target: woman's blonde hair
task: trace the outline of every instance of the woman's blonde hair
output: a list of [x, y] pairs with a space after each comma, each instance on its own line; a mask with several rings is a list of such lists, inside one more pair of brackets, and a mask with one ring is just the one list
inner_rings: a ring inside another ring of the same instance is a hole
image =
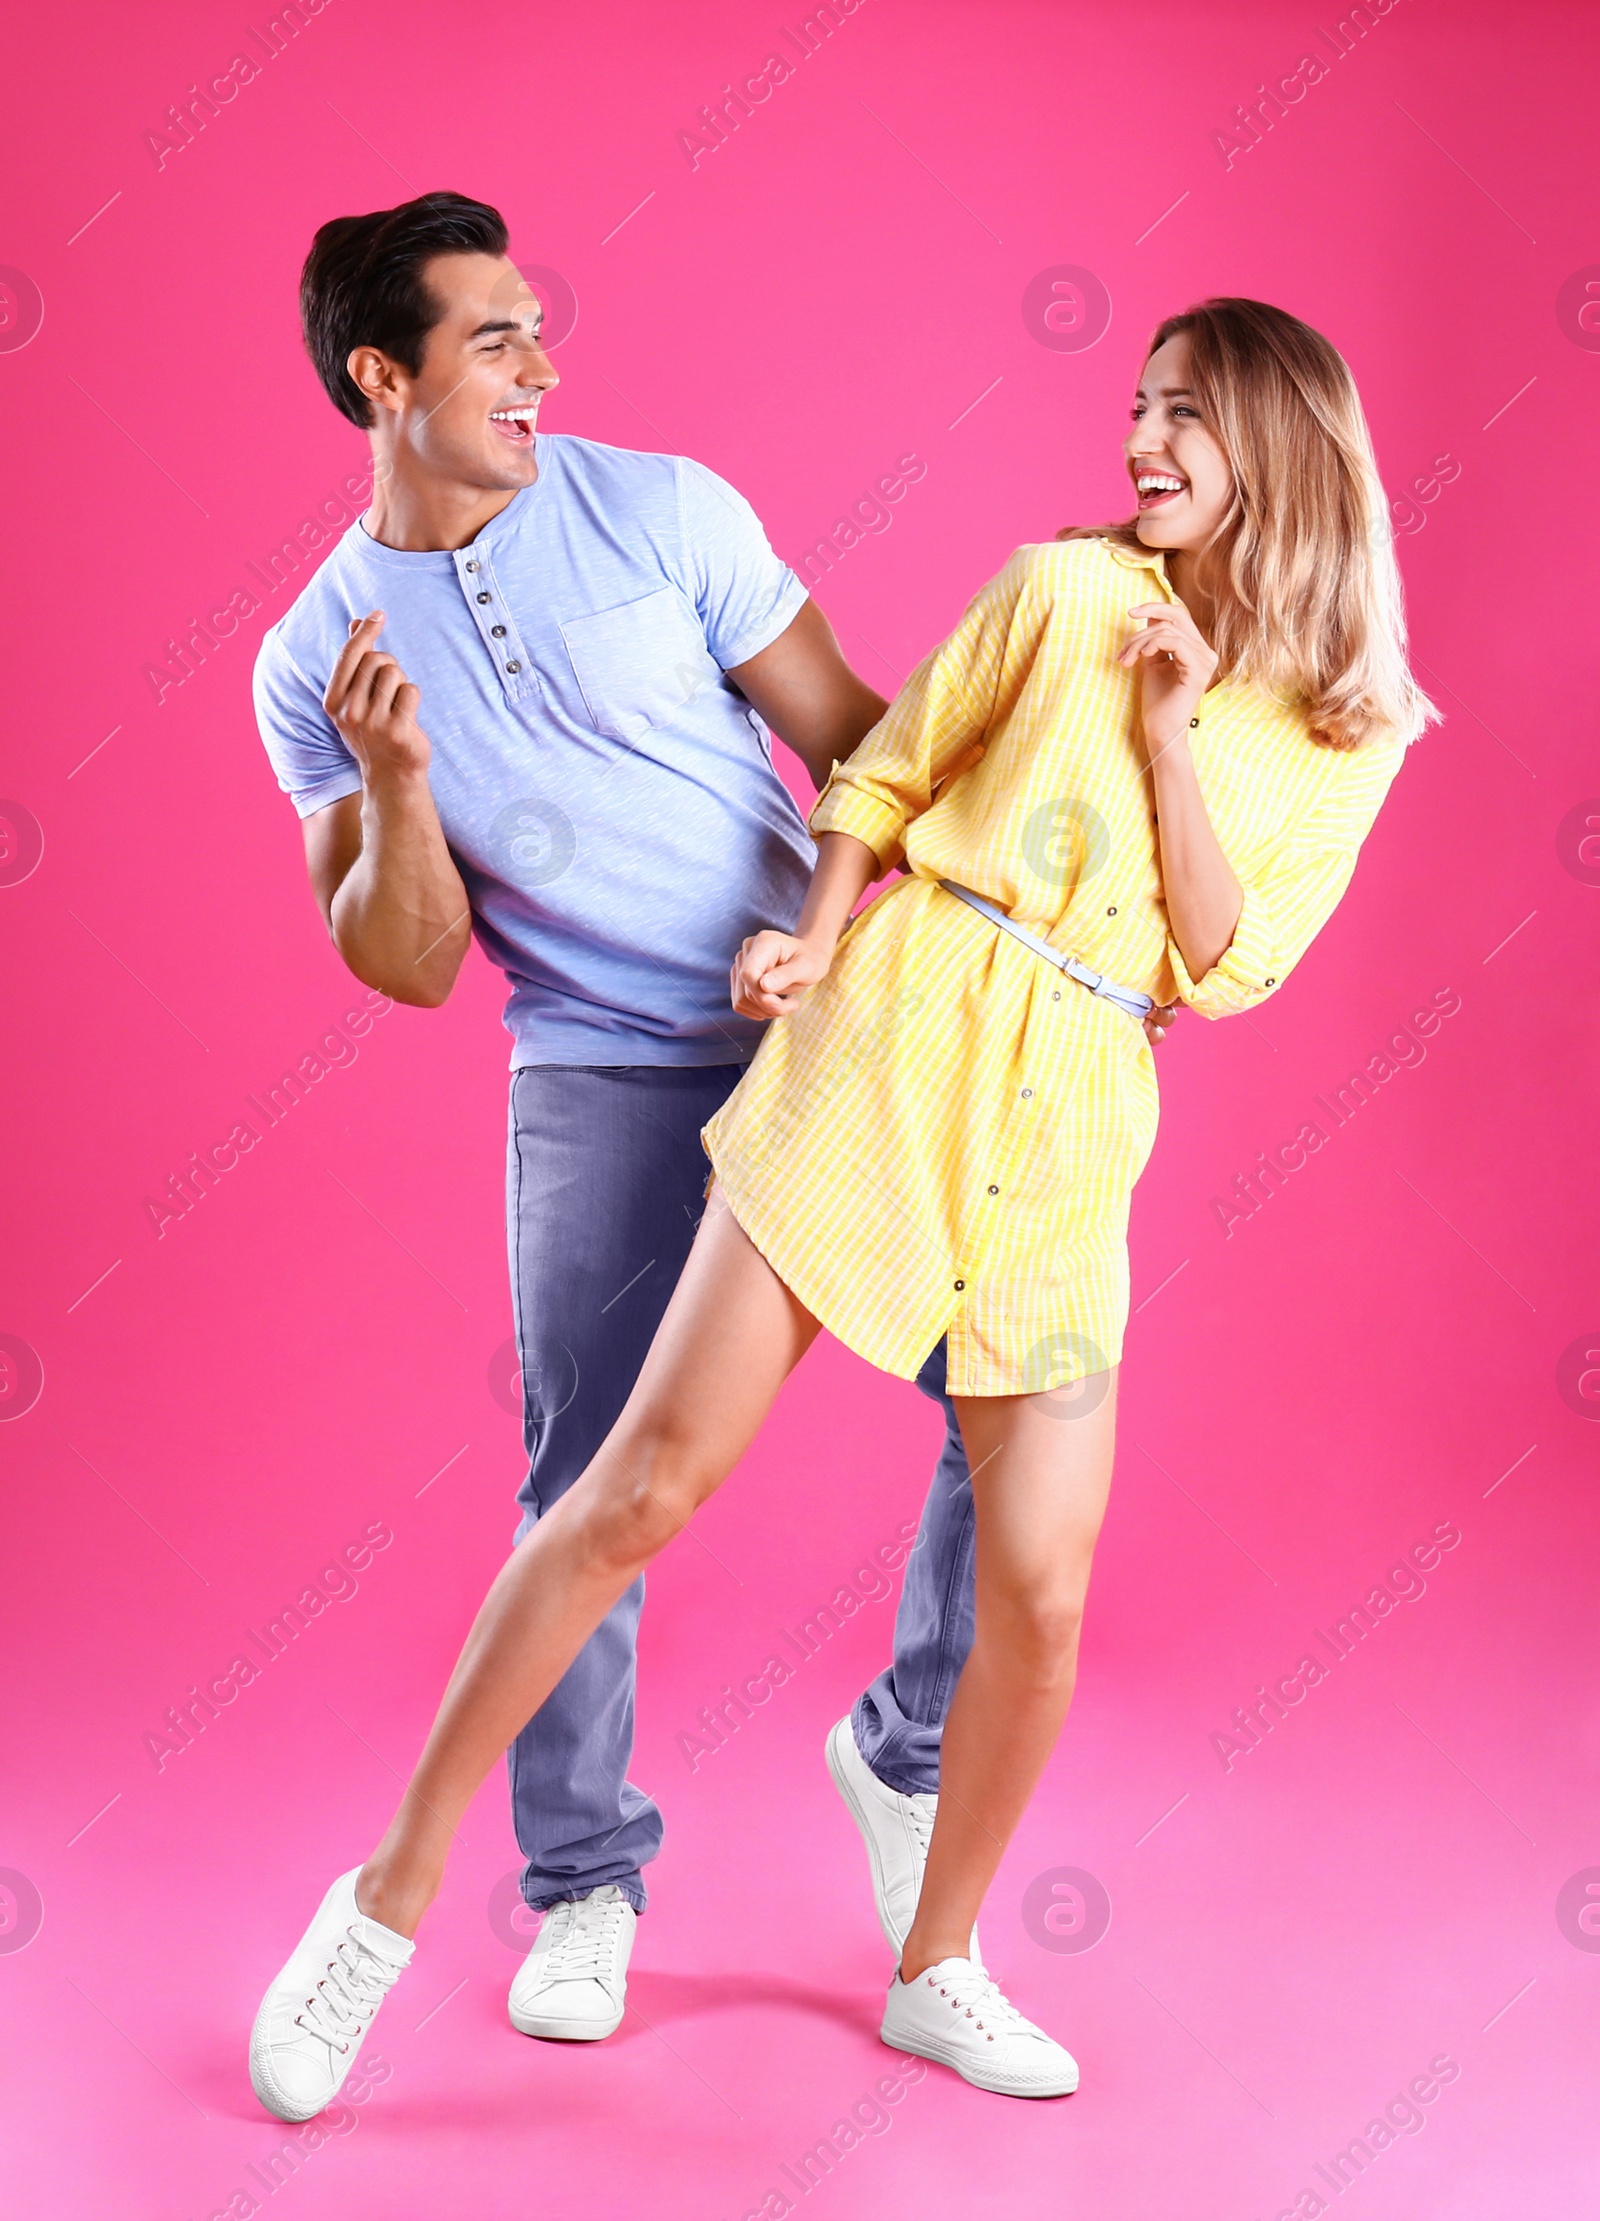
[[[1151, 355], [1180, 332], [1190, 341], [1190, 388], [1231, 469], [1235, 493], [1227, 513], [1200, 555], [1201, 575], [1212, 590], [1220, 670], [1305, 704], [1317, 740], [1347, 750], [1384, 731], [1410, 742], [1439, 714], [1409, 673], [1401, 586], [1385, 496], [1353, 377], [1339, 352], [1311, 326], [1268, 304], [1242, 298], [1211, 298], [1160, 323], [1151, 339]], [[1134, 518], [1110, 527], [1066, 529], [1058, 538], [1107, 536], [1131, 547], [1141, 546]]]

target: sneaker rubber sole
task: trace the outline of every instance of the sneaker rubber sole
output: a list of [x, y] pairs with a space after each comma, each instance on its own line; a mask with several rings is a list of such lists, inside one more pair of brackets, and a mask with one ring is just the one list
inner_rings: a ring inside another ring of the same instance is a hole
[[1068, 2095], [1078, 2090], [1080, 2075], [1075, 2061], [1054, 2075], [1041, 2074], [1035, 2077], [1006, 2076], [1002, 2071], [989, 2076], [980, 2071], [971, 2053], [962, 2051], [961, 2046], [941, 2044], [936, 2037], [908, 2033], [893, 2024], [892, 2008], [886, 2011], [880, 2030], [881, 2040], [894, 2049], [949, 2067], [972, 2086], [994, 2094], [1031, 2098], [1048, 2098]]
[[625, 2007], [618, 2009], [613, 2015], [588, 2019], [546, 2016], [510, 2005], [507, 2013], [512, 2026], [524, 2035], [550, 2041], [598, 2041], [614, 2033], [624, 2017]]

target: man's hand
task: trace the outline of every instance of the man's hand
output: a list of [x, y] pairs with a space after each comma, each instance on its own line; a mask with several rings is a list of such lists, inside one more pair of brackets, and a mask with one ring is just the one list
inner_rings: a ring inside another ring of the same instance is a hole
[[832, 955], [817, 943], [769, 928], [745, 939], [733, 962], [730, 975], [730, 992], [733, 1009], [741, 1015], [762, 1020], [787, 1016], [797, 1007], [805, 990], [827, 975]]
[[324, 707], [356, 761], [365, 785], [386, 773], [425, 773], [431, 757], [430, 743], [415, 720], [421, 693], [407, 680], [395, 657], [374, 647], [385, 618], [383, 611], [375, 611], [351, 623], [349, 639], [335, 666], [324, 697]]
[[1156, 1005], [1142, 1020], [1143, 1028], [1152, 1047], [1158, 1046], [1174, 1019], [1180, 1006], [1176, 1003], [1172, 1005]]

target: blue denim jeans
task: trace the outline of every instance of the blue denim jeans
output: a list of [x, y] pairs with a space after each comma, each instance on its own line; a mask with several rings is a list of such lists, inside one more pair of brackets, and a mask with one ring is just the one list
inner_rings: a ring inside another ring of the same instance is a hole
[[895, 1625], [892, 1662], [859, 1698], [851, 1714], [854, 1737], [863, 1758], [884, 1783], [906, 1795], [938, 1791], [942, 1725], [974, 1637], [974, 1505], [968, 1465], [953, 1406], [946, 1393], [946, 1348], [942, 1340], [920, 1370], [916, 1386], [943, 1406], [947, 1435], [925, 1501], [916, 1539], [908, 1558]]
[[[518, 1495], [521, 1537], [584, 1471], [622, 1410], [679, 1275], [700, 1217], [708, 1168], [698, 1134], [741, 1077], [741, 1065], [706, 1067], [524, 1067], [512, 1075], [508, 1142], [508, 1237], [528, 1471]], [[610, 1612], [508, 1753], [515, 1826], [525, 1860], [523, 1894], [537, 1908], [614, 1882], [637, 1911], [647, 1902], [641, 1870], [660, 1848], [664, 1823], [656, 1803], [625, 1778], [633, 1747], [636, 1638], [645, 1585], [641, 1578]], [[947, 1438], [907, 1566], [893, 1663], [859, 1700], [852, 1718], [864, 1757], [890, 1786], [907, 1792], [938, 1788], [939, 1728], [972, 1637], [972, 1498], [958, 1432], [946, 1400]], [[943, 1345], [924, 1367], [918, 1386], [943, 1401]]]

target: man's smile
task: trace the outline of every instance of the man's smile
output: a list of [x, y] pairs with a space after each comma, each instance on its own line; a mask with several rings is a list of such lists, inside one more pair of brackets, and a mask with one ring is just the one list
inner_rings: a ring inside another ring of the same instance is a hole
[[525, 447], [531, 444], [534, 438], [540, 399], [491, 412], [489, 420], [499, 435], [514, 445]]

